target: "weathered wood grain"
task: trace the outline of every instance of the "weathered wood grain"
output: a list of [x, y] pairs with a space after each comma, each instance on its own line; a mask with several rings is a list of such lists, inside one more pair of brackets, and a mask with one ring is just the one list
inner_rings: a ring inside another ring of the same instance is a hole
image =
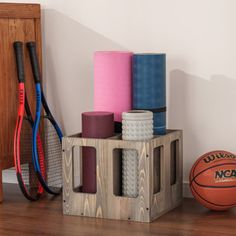
[[40, 5], [38, 4], [33, 4], [15, 3], [0, 3], [0, 14], [1, 18], [14, 18], [29, 19], [40, 18]]
[[[63, 138], [63, 213], [69, 215], [77, 215], [102, 218], [128, 220], [143, 222], [150, 222], [179, 205], [182, 200], [182, 131], [170, 131], [167, 135], [155, 137], [149, 141], [128, 141], [120, 140], [118, 136], [107, 139], [94, 139], [82, 138], [78, 135]], [[73, 188], [73, 146], [88, 146], [96, 148], [97, 154], [97, 194], [90, 194], [75, 192]], [[132, 149], [137, 150], [139, 163], [139, 192], [138, 197], [134, 198], [119, 196], [119, 183], [116, 182], [120, 179], [118, 171], [120, 171], [119, 152], [116, 151], [123, 149]], [[176, 180], [174, 184], [171, 184], [172, 175], [171, 166], [171, 142], [178, 140], [178, 144], [176, 154]], [[154, 149], [161, 146], [160, 157], [160, 171], [159, 175], [154, 175]], [[154, 194], [154, 185], [155, 181], [160, 181], [160, 191]], [[154, 176], [159, 176], [160, 180], [154, 179]]]
[[[167, 212], [176, 207], [181, 203], [182, 199], [182, 184], [183, 180], [182, 171], [183, 160], [182, 145], [182, 131], [174, 131], [176, 132], [171, 132], [160, 139], [153, 139], [151, 145], [153, 150], [154, 149], [159, 146], [163, 146], [163, 157], [161, 154], [161, 189], [159, 193], [153, 194], [149, 193], [152, 197], [151, 204], [151, 220], [155, 219]], [[176, 177], [176, 183], [171, 186], [171, 162], [170, 158], [171, 154], [171, 142], [175, 141], [178, 140], [177, 156]], [[154, 180], [152, 179], [153, 175], [151, 173], [151, 183], [154, 183]], [[151, 192], [153, 187], [151, 186]], [[152, 157], [153, 159], [153, 154]]]
[[[107, 164], [104, 159], [103, 150], [103, 140], [97, 139], [74, 138], [66, 139], [68, 138], [63, 138], [62, 146], [63, 150], [63, 204], [64, 214], [79, 215], [90, 216], [94, 217], [103, 218], [107, 214], [106, 199], [106, 193], [107, 185], [105, 180], [107, 179]], [[73, 161], [72, 150], [74, 146], [84, 146], [93, 147], [96, 149], [97, 159], [97, 194], [79, 193], [75, 192], [73, 186], [73, 169], [72, 165]]]
[[[107, 201], [109, 212], [107, 218], [112, 219], [117, 219], [138, 221], [142, 221], [146, 222], [149, 218], [149, 200], [148, 196], [149, 182], [149, 169], [150, 163], [149, 159], [146, 155], [147, 151], [146, 149], [145, 142], [139, 142], [119, 140], [104, 140], [105, 143], [104, 148], [106, 151], [105, 155], [107, 159], [109, 168], [108, 177], [108, 203]], [[115, 196], [113, 192], [114, 186], [113, 174], [114, 160], [112, 157], [114, 149], [132, 149], [137, 150], [138, 154], [139, 162], [139, 196], [136, 198], [132, 198], [120, 196]]]

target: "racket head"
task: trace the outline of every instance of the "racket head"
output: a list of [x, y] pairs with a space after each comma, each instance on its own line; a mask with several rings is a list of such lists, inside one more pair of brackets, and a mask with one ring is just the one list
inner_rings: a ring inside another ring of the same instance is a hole
[[[35, 162], [35, 169], [39, 180], [41, 184], [46, 191], [51, 194], [56, 195], [60, 194], [62, 189], [62, 166], [61, 143], [61, 139], [58, 135], [57, 128], [54, 121], [50, 116], [45, 115], [40, 117], [38, 125], [35, 126], [38, 131], [34, 130], [34, 132], [40, 132], [44, 154], [44, 162], [42, 166], [40, 163], [40, 159], [37, 154], [37, 152], [34, 156]], [[35, 144], [35, 135], [33, 135], [33, 141]], [[34, 150], [36, 148], [38, 144], [34, 146]]]
[[[33, 76], [35, 84], [36, 94], [36, 112], [34, 125], [33, 132], [33, 150], [35, 162], [35, 169], [38, 175], [39, 180], [43, 187], [48, 193], [56, 195], [61, 193], [62, 185], [62, 164], [61, 145], [62, 133], [51, 113], [48, 106], [41, 87], [41, 76], [39, 64], [37, 56], [36, 47], [36, 42], [27, 42], [27, 46], [30, 58]], [[42, 139], [44, 148], [45, 166], [45, 173], [43, 174], [40, 164], [38, 155], [37, 150], [37, 134], [39, 130], [42, 134]], [[41, 117], [41, 112], [42, 104], [44, 109], [46, 116]]]
[[[61, 144], [61, 140], [62, 136], [60, 136], [61, 132], [50, 112], [49, 109], [45, 110], [46, 115], [41, 117], [41, 112], [42, 108], [41, 103], [42, 102], [44, 108], [44, 103], [46, 103], [43, 93], [41, 89], [40, 83], [36, 83], [36, 113], [34, 125], [33, 130], [33, 154], [35, 165], [35, 170], [37, 174], [39, 180], [45, 191], [51, 194], [56, 195], [60, 194], [62, 189], [62, 165]], [[37, 133], [41, 132], [42, 144], [44, 152], [44, 161], [43, 165], [40, 165], [40, 158], [37, 151], [38, 147], [37, 138]], [[41, 166], [45, 167], [43, 170]]]

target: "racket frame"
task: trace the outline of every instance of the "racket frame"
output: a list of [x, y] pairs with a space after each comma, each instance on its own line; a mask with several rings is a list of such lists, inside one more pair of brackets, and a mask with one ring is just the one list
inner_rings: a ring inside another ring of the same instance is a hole
[[[16, 60], [17, 69], [18, 87], [18, 101], [19, 99], [18, 109], [17, 120], [14, 135], [14, 161], [17, 179], [21, 190], [23, 194], [28, 200], [33, 201], [38, 200], [43, 193], [43, 189], [39, 181], [38, 192], [36, 196], [32, 196], [27, 189], [22, 175], [21, 162], [20, 147], [21, 133], [23, 120], [26, 119], [29, 123], [32, 129], [34, 124], [27, 97], [25, 87], [25, 76], [24, 72], [23, 51], [23, 42], [17, 41], [13, 43]], [[40, 159], [44, 158], [40, 136], [38, 134], [39, 149], [41, 149], [39, 155]], [[34, 165], [34, 160], [32, 157], [32, 161]], [[42, 162], [41, 163], [42, 166]]]
[[42, 174], [40, 167], [39, 159], [37, 151], [37, 143], [36, 139], [39, 128], [39, 126], [41, 118], [41, 113], [42, 107], [43, 107], [46, 114], [47, 119], [49, 120], [55, 129], [61, 144], [63, 135], [61, 130], [54, 118], [50, 110], [41, 87], [40, 72], [38, 60], [36, 50], [36, 43], [34, 42], [28, 42], [26, 43], [30, 57], [31, 65], [35, 84], [36, 96], [36, 108], [34, 124], [33, 131], [33, 154], [35, 166], [35, 170], [39, 180], [45, 191], [46, 191], [51, 194], [56, 195], [60, 194], [61, 192], [61, 187], [58, 192], [49, 187], [45, 180], [45, 179]]

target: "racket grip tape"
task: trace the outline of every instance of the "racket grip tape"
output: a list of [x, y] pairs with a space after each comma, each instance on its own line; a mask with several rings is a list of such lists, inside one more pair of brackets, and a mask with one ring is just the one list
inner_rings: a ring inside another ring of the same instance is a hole
[[35, 83], [40, 83], [40, 71], [39, 64], [36, 51], [36, 43], [34, 42], [28, 42], [26, 43], [28, 50], [29, 54], [32, 68], [33, 75]]
[[17, 41], [16, 40], [13, 44], [15, 55], [17, 68], [18, 80], [20, 82], [24, 82], [25, 78], [24, 69], [23, 52], [23, 42]]

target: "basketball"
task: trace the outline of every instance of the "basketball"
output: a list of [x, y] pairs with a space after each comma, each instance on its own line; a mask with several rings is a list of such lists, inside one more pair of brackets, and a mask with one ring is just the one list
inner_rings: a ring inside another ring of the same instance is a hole
[[190, 188], [195, 199], [206, 208], [217, 211], [223, 211], [231, 208], [236, 205], [236, 156], [232, 153], [222, 150], [218, 150], [207, 153], [203, 155], [196, 161], [191, 170], [190, 175]]

